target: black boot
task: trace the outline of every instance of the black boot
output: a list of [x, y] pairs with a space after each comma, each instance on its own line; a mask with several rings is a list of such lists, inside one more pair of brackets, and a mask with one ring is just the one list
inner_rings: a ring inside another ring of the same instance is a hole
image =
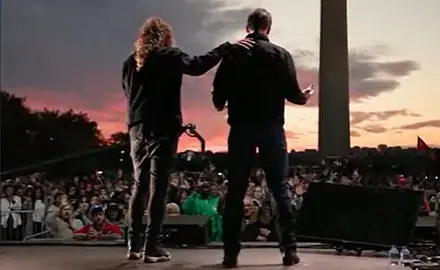
[[296, 251], [297, 250], [292, 250], [285, 252], [283, 255], [282, 261], [284, 266], [291, 266], [299, 263], [300, 261], [300, 259]]
[[223, 268], [227, 269], [236, 268], [238, 265], [238, 257], [240, 250], [240, 248], [236, 248], [230, 249], [232, 248], [226, 248], [228, 249], [224, 249], [224, 255], [222, 264]]
[[223, 259], [223, 260], [222, 264], [223, 268], [227, 269], [236, 268], [238, 267], [238, 256], [227, 256], [225, 255]]

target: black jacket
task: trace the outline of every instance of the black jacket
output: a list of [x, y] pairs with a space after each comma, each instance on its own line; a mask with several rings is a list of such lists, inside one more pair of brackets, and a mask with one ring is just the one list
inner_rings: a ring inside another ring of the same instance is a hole
[[238, 50], [233, 50], [230, 55], [222, 60], [215, 77], [213, 85], [213, 103], [217, 110], [223, 110], [227, 102], [228, 114], [228, 122], [230, 125], [239, 124], [259, 124], [271, 122], [277, 122], [284, 125], [284, 112], [285, 100], [297, 104], [301, 105], [305, 104], [307, 100], [300, 88], [297, 79], [295, 68], [291, 54], [285, 49], [270, 42], [267, 36], [254, 33], [247, 36], [257, 41], [255, 45], [250, 51]]
[[128, 124], [129, 128], [139, 123], [144, 123], [149, 132], [156, 132], [166, 134], [173, 134], [180, 129], [182, 123], [181, 100], [181, 87], [183, 74], [194, 76], [198, 76], [202, 75], [218, 64], [222, 57], [229, 53], [232, 47], [230, 43], [225, 43], [202, 56], [191, 57], [177, 48], [173, 47], [156, 50], [151, 52], [146, 59], [143, 67], [138, 72], [136, 69], [136, 62], [132, 53], [124, 62], [122, 73], [122, 86], [127, 99], [128, 115]]

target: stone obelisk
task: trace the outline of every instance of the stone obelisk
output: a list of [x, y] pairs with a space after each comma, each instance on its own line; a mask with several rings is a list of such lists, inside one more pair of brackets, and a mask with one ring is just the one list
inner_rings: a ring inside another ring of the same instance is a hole
[[350, 130], [349, 107], [349, 86], [347, 20], [347, 0], [321, 0], [320, 45], [319, 88], [319, 140], [318, 145], [320, 153], [325, 156], [344, 156], [348, 154], [350, 149]]

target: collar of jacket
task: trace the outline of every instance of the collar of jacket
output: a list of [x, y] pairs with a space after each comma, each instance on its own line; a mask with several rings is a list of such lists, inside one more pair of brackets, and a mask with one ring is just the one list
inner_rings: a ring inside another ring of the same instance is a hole
[[246, 38], [248, 38], [258, 40], [262, 40], [269, 41], [269, 40], [268, 36], [260, 33], [254, 33], [256, 32], [252, 33], [251, 33], [246, 36]]

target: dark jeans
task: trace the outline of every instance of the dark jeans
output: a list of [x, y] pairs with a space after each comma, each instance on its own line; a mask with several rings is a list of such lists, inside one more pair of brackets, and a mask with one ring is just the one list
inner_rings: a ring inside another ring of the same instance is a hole
[[161, 235], [161, 228], [165, 213], [166, 196], [170, 173], [177, 150], [178, 141], [178, 137], [177, 133], [171, 136], [150, 131], [144, 124], [140, 124], [131, 127], [129, 131], [131, 148], [131, 154], [134, 170], [134, 183], [128, 211], [129, 223], [129, 249], [133, 252], [140, 252], [145, 242], [145, 227], [142, 223], [145, 210], [147, 210], [148, 219], [148, 223], [146, 235], [147, 239], [146, 244], [153, 246], [157, 244]]
[[296, 250], [296, 212], [293, 208], [291, 195], [286, 180], [288, 165], [287, 145], [284, 130], [281, 124], [273, 123], [261, 125], [251, 125], [231, 126], [228, 141], [229, 160], [230, 164], [229, 171], [229, 182], [224, 215], [223, 218], [223, 234], [224, 250], [227, 255], [234, 256], [238, 254], [240, 250], [240, 241], [239, 243], [241, 225], [243, 214], [243, 201], [248, 185], [252, 162], [256, 154], [256, 148], [259, 148], [259, 154], [266, 177], [267, 184], [272, 193], [276, 203], [278, 214], [278, 221], [280, 237], [280, 247], [282, 251], [291, 250]]
[[10, 215], [7, 220], [6, 227], [7, 228], [4, 228], [2, 227], [1, 235], [0, 233], [1, 238], [0, 240], [5, 241], [20, 241], [23, 239], [23, 235], [22, 231], [23, 225], [17, 226], [18, 227], [14, 228], [14, 222], [12, 216]]

